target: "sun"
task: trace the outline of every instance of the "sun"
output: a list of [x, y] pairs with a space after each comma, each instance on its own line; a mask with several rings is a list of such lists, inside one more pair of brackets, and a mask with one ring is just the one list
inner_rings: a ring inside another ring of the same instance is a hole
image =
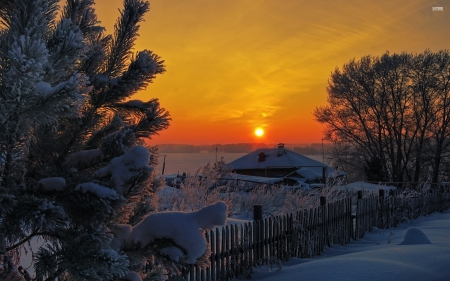
[[256, 128], [254, 132], [256, 136], [260, 137], [264, 135], [264, 130], [261, 128]]

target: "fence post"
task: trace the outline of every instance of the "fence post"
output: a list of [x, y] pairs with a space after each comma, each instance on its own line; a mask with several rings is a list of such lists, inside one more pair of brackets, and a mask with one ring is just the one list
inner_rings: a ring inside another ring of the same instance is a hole
[[320, 206], [321, 206], [320, 210], [321, 222], [322, 220], [321, 227], [321, 234], [320, 241], [321, 248], [320, 246], [320, 251], [323, 251], [324, 242], [325, 244], [326, 242], [329, 248], [331, 245], [331, 243], [329, 235], [328, 216], [328, 210], [326, 200], [326, 196], [320, 196]]
[[258, 220], [262, 220], [262, 205], [256, 204], [254, 204], [253, 207], [253, 218], [255, 221]]
[[380, 208], [378, 212], [379, 212], [379, 216], [377, 226], [378, 228], [383, 229], [387, 226], [385, 226], [386, 221], [385, 212], [385, 201], [384, 203], [385, 195], [385, 190], [381, 189], [379, 191], [379, 204]]
[[360, 230], [361, 226], [361, 217], [363, 214], [364, 213], [360, 210], [362, 202], [359, 200], [362, 200], [363, 196], [363, 191], [358, 189], [357, 194], [356, 211], [355, 215], [352, 215], [353, 231], [353, 240], [356, 240], [360, 238], [359, 235]]

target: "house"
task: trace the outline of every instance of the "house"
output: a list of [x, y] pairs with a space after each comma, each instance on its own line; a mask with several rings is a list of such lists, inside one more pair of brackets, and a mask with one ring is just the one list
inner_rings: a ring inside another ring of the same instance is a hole
[[346, 173], [333, 169], [325, 164], [284, 148], [284, 143], [280, 143], [277, 148], [267, 149], [258, 149], [248, 154], [233, 161], [228, 164], [231, 170], [237, 174], [251, 176], [273, 178], [283, 178], [286, 184], [291, 185], [298, 183], [305, 183], [310, 185], [315, 184], [323, 184], [323, 179], [339, 177], [344, 177]]

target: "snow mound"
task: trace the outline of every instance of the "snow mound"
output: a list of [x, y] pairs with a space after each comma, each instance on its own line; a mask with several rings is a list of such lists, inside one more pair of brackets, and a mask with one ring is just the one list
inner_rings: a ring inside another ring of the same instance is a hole
[[416, 227], [409, 227], [405, 235], [404, 240], [398, 245], [407, 245], [426, 244], [432, 244], [428, 237], [418, 228]]
[[[205, 253], [207, 244], [205, 239], [200, 229], [211, 229], [217, 225], [222, 225], [226, 224], [227, 207], [224, 202], [218, 202], [214, 204], [206, 206], [198, 211], [189, 213], [185, 212], [168, 212], [154, 213], [147, 216], [138, 224], [133, 227], [130, 240], [134, 243], [144, 247], [152, 242], [156, 238], [166, 238], [171, 239], [179, 246], [187, 252], [187, 262], [191, 264], [195, 263], [197, 259]], [[171, 249], [170, 254], [174, 253]]]

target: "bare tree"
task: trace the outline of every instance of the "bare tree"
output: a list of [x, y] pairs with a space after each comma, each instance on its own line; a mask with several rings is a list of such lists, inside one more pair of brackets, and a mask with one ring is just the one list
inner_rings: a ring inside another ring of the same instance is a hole
[[[431, 177], [434, 183], [439, 181], [439, 166], [448, 149], [449, 117], [449, 54], [447, 50], [434, 53], [428, 50], [421, 54], [392, 54], [386, 53], [379, 57], [365, 56], [358, 61], [352, 60], [332, 73], [327, 88], [329, 105], [316, 108], [314, 113], [316, 120], [326, 125], [325, 130], [325, 138], [338, 144], [344, 142], [353, 147], [351, 159], [361, 159], [366, 166], [366, 179], [374, 176], [370, 164], [386, 171], [386, 175], [377, 174], [380, 179], [387, 178], [394, 182], [417, 182]], [[355, 168], [361, 168], [361, 161], [354, 161]], [[432, 172], [432, 177], [426, 173], [428, 166]]]

